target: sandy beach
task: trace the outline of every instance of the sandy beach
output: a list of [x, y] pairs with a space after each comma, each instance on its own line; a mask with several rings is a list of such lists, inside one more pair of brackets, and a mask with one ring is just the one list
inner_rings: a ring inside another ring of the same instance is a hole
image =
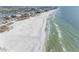
[[46, 26], [46, 21], [48, 17], [51, 12], [50, 10], [49, 12], [41, 13], [40, 15], [33, 17], [30, 18], [22, 21], [15, 22], [14, 24], [10, 25], [11, 29], [11, 30], [3, 32], [4, 33], [0, 33], [0, 51], [10, 51], [8, 52], [12, 51], [21, 52], [27, 51], [27, 52], [31, 51], [29, 52], [33, 51], [31, 52], [38, 51], [45, 51], [44, 46], [46, 38], [46, 34], [45, 30]]

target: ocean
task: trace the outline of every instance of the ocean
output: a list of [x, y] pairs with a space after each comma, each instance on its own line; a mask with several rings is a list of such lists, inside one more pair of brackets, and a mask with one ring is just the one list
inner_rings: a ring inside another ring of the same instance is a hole
[[49, 30], [49, 34], [46, 48], [46, 52], [47, 51], [53, 52], [51, 51], [56, 52], [78, 52], [79, 50], [79, 6], [61, 6], [57, 9], [59, 10], [57, 10], [53, 13], [52, 13], [48, 19], [49, 20], [48, 25], [49, 23], [48, 28], [51, 28]]

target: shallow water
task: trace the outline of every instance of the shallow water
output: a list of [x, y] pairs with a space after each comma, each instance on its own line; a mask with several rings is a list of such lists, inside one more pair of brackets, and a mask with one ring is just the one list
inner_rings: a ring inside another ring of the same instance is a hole
[[[63, 6], [65, 7], [60, 7], [59, 10], [55, 11], [55, 13], [52, 13], [48, 19], [49, 19], [49, 26], [50, 24], [49, 29], [50, 27], [49, 34], [49, 38], [47, 39], [49, 39], [47, 43], [47, 49], [46, 47], [47, 51], [60, 52], [64, 52], [62, 51], [67, 52], [75, 52], [79, 51], [79, 33], [78, 28], [79, 26], [77, 25], [79, 21], [78, 19], [79, 19], [79, 16], [78, 18], [79, 13], [78, 14], [79, 7], [67, 7]], [[73, 11], [75, 12], [72, 12]], [[75, 13], [76, 12], [78, 13]]]

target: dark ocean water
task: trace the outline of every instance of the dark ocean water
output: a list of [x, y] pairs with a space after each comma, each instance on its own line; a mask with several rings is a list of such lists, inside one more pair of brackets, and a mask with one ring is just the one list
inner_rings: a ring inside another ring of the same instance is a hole
[[49, 29], [50, 27], [49, 32], [49, 39], [47, 43], [47, 49], [46, 47], [47, 51], [60, 52], [64, 52], [62, 51], [69, 52], [79, 52], [79, 7], [77, 6], [62, 6], [60, 7], [59, 8], [57, 11], [54, 12], [57, 14], [52, 13], [48, 19], [49, 19], [49, 26], [50, 24]]

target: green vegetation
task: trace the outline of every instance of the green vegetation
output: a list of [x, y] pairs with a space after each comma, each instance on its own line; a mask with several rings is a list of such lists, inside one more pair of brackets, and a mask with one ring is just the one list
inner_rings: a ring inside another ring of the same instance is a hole
[[15, 14], [16, 12], [16, 10], [0, 10], [0, 13], [5, 14]]

